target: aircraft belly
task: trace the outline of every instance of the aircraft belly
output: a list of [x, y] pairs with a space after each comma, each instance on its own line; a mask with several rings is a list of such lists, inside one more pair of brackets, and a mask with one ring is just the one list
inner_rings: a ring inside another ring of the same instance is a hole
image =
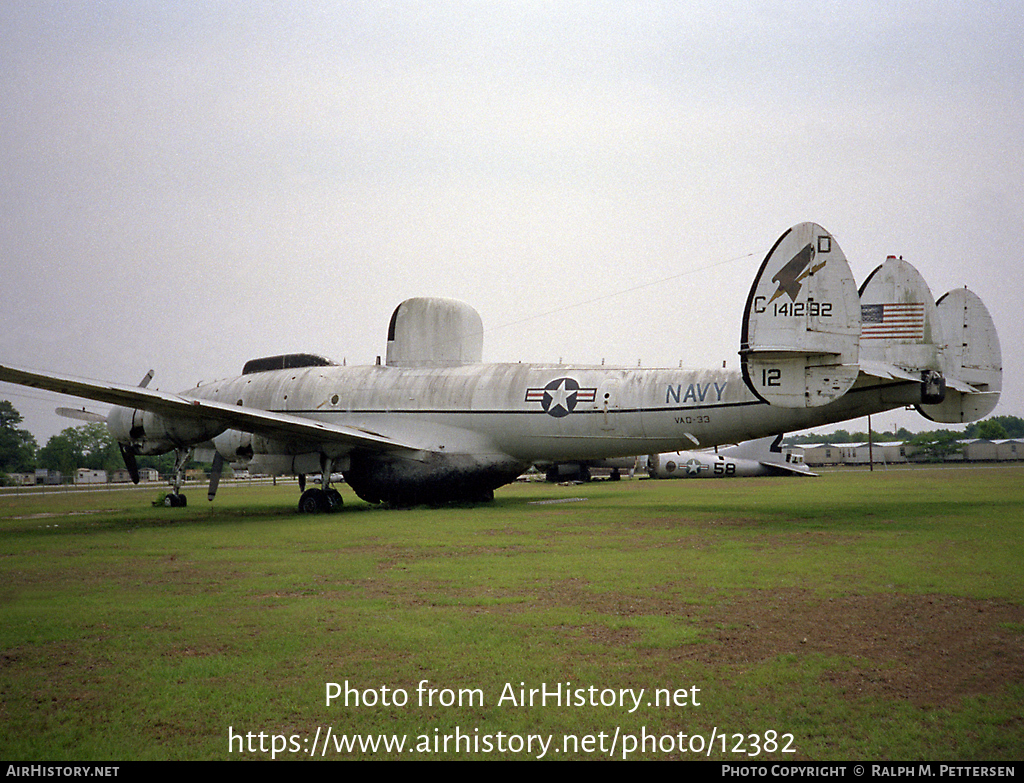
[[529, 463], [501, 454], [445, 454], [429, 453], [424, 461], [411, 460], [389, 455], [355, 453], [351, 456], [349, 468], [344, 471], [345, 479], [359, 497], [369, 502], [382, 502], [399, 506], [456, 501], [479, 501], [493, 499], [493, 490], [512, 481], [529, 467]]

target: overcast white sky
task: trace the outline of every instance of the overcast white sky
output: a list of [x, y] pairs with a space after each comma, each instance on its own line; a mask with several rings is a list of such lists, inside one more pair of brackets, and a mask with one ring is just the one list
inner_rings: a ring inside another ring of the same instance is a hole
[[[384, 352], [389, 314], [407, 296], [432, 295], [461, 298], [478, 308], [485, 323], [484, 360], [736, 366], [743, 302], [758, 265], [782, 231], [810, 219], [833, 231], [860, 282], [891, 253], [915, 263], [936, 296], [965, 284], [984, 299], [1000, 332], [1005, 370], [1003, 399], [994, 414], [1024, 415], [1021, 383], [1022, 228], [1024, 219], [1024, 4], [1017, 2], [756, 2], [593, 2], [452, 0], [448, 2], [37, 2], [0, 3], [0, 361], [130, 384], [155, 368], [154, 386], [173, 391], [238, 372], [251, 357], [307, 350], [361, 364]], [[68, 399], [2, 384], [0, 397], [12, 400], [40, 444], [72, 422], [52, 415]], [[916, 413], [877, 416], [876, 427], [930, 428]]]

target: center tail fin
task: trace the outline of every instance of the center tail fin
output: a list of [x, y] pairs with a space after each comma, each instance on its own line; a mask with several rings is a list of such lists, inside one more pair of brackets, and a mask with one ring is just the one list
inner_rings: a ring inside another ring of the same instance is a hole
[[890, 256], [869, 275], [860, 288], [861, 314], [862, 327], [860, 349], [860, 362], [870, 372], [874, 369], [873, 365], [887, 365], [890, 370], [894, 367], [919, 375], [925, 371], [943, 372], [945, 338], [935, 302], [928, 286], [916, 268], [901, 258]]
[[858, 291], [845, 255], [830, 233], [815, 223], [801, 223], [784, 233], [766, 256], [750, 290], [745, 309], [741, 341], [742, 372], [745, 383], [757, 397], [770, 404], [792, 408], [815, 407], [827, 404], [841, 397], [857, 381], [861, 324]]

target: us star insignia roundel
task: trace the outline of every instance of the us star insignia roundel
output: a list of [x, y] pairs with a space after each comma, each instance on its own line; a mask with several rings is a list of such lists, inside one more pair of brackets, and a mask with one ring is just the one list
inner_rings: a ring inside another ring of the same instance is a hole
[[688, 475], [699, 475], [701, 471], [708, 468], [695, 458], [691, 458], [686, 462], [687, 472]]
[[571, 378], [559, 378], [551, 381], [543, 388], [528, 388], [525, 397], [525, 402], [540, 402], [544, 411], [554, 417], [564, 417], [574, 410], [579, 403], [593, 402], [596, 398], [597, 388], [582, 388], [577, 381]]

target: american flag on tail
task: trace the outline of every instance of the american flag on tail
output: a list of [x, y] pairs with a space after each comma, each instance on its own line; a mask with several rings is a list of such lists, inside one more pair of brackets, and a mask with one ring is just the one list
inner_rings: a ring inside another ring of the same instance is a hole
[[861, 305], [862, 340], [884, 339], [924, 340], [925, 309], [923, 303], [885, 303]]

